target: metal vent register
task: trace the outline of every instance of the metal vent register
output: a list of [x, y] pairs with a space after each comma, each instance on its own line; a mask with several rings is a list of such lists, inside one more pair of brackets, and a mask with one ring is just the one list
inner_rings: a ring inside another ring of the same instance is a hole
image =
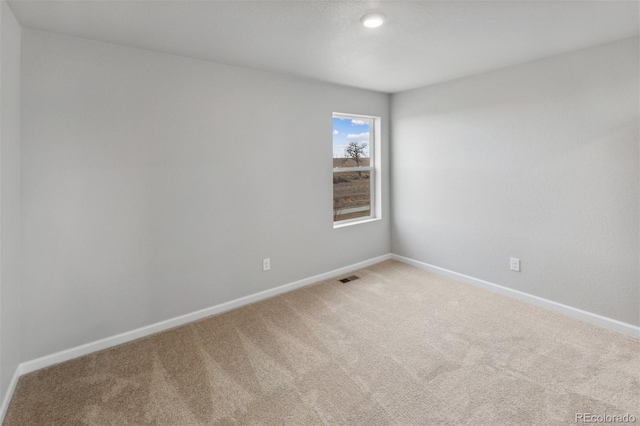
[[338, 280], [339, 281], [342, 283], [346, 283], [361, 278], [355, 275], [352, 275], [345, 278]]

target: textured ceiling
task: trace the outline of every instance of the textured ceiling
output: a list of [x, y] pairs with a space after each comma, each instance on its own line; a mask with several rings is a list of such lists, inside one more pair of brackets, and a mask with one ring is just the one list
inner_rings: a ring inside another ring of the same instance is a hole
[[[396, 92], [495, 69], [639, 34], [639, 3], [635, 1], [473, 1], [469, 2], [447, 1], [192, 1], [23, 1], [10, 1], [10, 6], [24, 27], [247, 67], [278, 72], [385, 92]], [[379, 29], [366, 29], [358, 21], [368, 11], [380, 11], [388, 16], [388, 22]]]

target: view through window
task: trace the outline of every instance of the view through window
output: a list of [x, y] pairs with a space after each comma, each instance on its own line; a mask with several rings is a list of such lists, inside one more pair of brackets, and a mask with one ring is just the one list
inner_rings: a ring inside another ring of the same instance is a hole
[[341, 114], [333, 114], [333, 222], [357, 221], [366, 218], [373, 217], [374, 171], [374, 121], [374, 117], [353, 116]]

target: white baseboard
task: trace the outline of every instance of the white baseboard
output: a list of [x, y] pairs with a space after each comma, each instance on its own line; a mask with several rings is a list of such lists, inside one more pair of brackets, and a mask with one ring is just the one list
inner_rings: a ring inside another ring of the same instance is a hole
[[321, 281], [341, 275], [387, 260], [391, 259], [391, 255], [387, 254], [364, 261], [277, 287], [187, 314], [99, 340], [19, 364], [20, 374], [26, 374], [39, 369], [105, 349], [172, 328], [213, 315], [217, 314], [303, 287]]
[[22, 374], [20, 364], [16, 369], [13, 376], [5, 395], [2, 401], [2, 405], [0, 407], [0, 424], [4, 423], [4, 419], [8, 409], [8, 407], [20, 377]]
[[636, 337], [640, 337], [640, 327], [596, 314], [516, 290], [466, 275], [395, 254], [391, 254], [391, 258], [398, 261], [441, 275], [445, 276], [504, 295], [540, 306], [566, 315], [574, 318], [589, 322], [593, 324], [620, 332]]

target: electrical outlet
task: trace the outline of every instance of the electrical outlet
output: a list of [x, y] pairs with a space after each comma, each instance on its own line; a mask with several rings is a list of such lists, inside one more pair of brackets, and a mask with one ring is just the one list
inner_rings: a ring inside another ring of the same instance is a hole
[[263, 271], [269, 271], [270, 269], [270, 258], [267, 258], [263, 259]]
[[516, 258], [510, 258], [510, 270], [518, 272], [520, 272], [520, 260]]

